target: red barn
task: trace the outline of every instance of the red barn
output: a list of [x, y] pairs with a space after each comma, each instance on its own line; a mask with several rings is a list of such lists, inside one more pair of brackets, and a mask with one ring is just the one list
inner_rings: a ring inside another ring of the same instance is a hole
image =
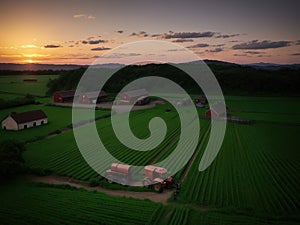
[[57, 103], [72, 102], [74, 100], [75, 94], [75, 90], [69, 90], [65, 91], [59, 91], [54, 93], [53, 98], [54, 102]]
[[87, 92], [80, 95], [79, 98], [79, 102], [83, 104], [86, 104], [97, 103], [105, 101], [107, 99], [107, 95], [102, 89], [100, 93], [98, 93], [98, 91], [91, 92]]
[[149, 103], [149, 99], [148, 92], [144, 89], [139, 89], [137, 90], [129, 91], [121, 93], [120, 95], [119, 104], [124, 105], [134, 104], [135, 103], [137, 105], [143, 105]]
[[212, 117], [217, 118], [221, 118], [226, 116], [227, 112], [226, 106], [222, 103], [218, 103], [214, 105], [207, 110], [205, 114], [206, 118], [210, 118]]

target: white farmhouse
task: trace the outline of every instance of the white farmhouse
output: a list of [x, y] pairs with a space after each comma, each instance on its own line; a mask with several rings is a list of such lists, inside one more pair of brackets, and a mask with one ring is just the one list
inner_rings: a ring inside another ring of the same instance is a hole
[[48, 121], [47, 115], [41, 110], [32, 110], [34, 111], [30, 111], [19, 113], [12, 112], [14, 113], [12, 113], [2, 121], [2, 129], [7, 130], [20, 130], [28, 128], [42, 125], [47, 123]]

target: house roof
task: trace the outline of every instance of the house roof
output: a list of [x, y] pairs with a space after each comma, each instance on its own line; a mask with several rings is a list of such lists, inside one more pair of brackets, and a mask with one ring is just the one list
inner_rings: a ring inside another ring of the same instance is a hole
[[55, 94], [59, 94], [63, 97], [74, 97], [75, 93], [75, 90], [67, 90], [65, 91], [61, 91], [55, 92]]
[[32, 110], [34, 111], [30, 111], [19, 113], [11, 113], [11, 115], [10, 115], [18, 124], [23, 123], [29, 122], [41, 119], [43, 119], [47, 118], [47, 115], [41, 110]]
[[106, 91], [105, 93], [102, 89], [100, 92], [100, 94], [98, 91], [88, 92], [81, 94], [86, 96], [90, 99], [94, 99], [93, 98], [95, 99], [99, 97], [105, 97], [107, 96]]
[[131, 97], [137, 97], [144, 96], [148, 96], [148, 92], [144, 89], [137, 89], [139, 90], [127, 91], [128, 92], [123, 92], [123, 94], [125, 94]]

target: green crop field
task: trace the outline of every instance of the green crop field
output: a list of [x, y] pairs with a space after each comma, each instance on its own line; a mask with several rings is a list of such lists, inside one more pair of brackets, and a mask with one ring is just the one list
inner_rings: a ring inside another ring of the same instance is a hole
[[[1, 121], [13, 112], [23, 112], [33, 110], [42, 109], [46, 114], [48, 118], [48, 124], [45, 125], [18, 131], [0, 130], [0, 140], [11, 139], [15, 139], [21, 141], [27, 141], [37, 139], [45, 136], [50, 133], [66, 127], [72, 124], [72, 109], [68, 107], [61, 107], [41, 105], [28, 105], [2, 110], [0, 112], [0, 119]], [[95, 110], [95, 117], [99, 117], [109, 115], [111, 111], [105, 110]], [[88, 111], [91, 109], [82, 109], [82, 111]]]
[[[24, 154], [25, 160], [30, 167], [37, 168], [43, 168], [51, 170], [63, 175], [68, 175], [83, 180], [87, 180], [97, 175], [87, 164], [82, 157], [78, 149], [72, 132], [66, 132], [68, 133], [61, 134], [49, 139], [38, 141], [27, 145], [27, 150]], [[96, 123], [99, 134], [105, 145], [112, 155], [121, 160], [127, 163], [136, 164], [146, 164], [171, 142], [178, 138], [178, 124], [173, 120], [177, 114], [175, 111], [165, 113], [166, 106], [159, 106], [157, 108], [133, 112], [132, 121], [131, 123], [133, 131], [141, 137], [146, 137], [149, 132], [147, 127], [148, 121], [153, 115], [161, 114], [168, 126], [168, 132], [164, 141], [157, 147], [151, 151], [139, 152], [130, 149], [122, 144], [114, 135], [110, 119], [104, 119]], [[89, 131], [89, 125], [78, 128], [84, 130]], [[87, 139], [86, 142], [89, 143], [93, 141]]]
[[[9, 76], [0, 76], [0, 86], [1, 94], [8, 94], [12, 95], [14, 94], [19, 95], [23, 95], [30, 94], [36, 96], [45, 96], [47, 90], [47, 86], [46, 86], [50, 78], [51, 79], [55, 79], [59, 76], [57, 75], [13, 75]], [[34, 82], [27, 82], [23, 80], [25, 79], [35, 79], [38, 81]], [[4, 98], [5, 96], [0, 95], [0, 98]]]
[[198, 167], [201, 157], [201, 153], [198, 157], [183, 184], [179, 199], [186, 202], [218, 208], [227, 208], [255, 213], [266, 213], [276, 215], [295, 216], [299, 210], [300, 206], [299, 182], [300, 178], [299, 172], [300, 168], [299, 158], [300, 156], [297, 146], [297, 138], [299, 131], [299, 127], [289, 126], [257, 124], [253, 125], [246, 125], [228, 124], [225, 140], [218, 156], [211, 166], [205, 172], [199, 172]]
[[156, 219], [156, 214], [159, 212], [162, 205], [148, 201], [137, 200], [132, 198], [125, 198], [109, 196], [105, 194], [97, 192], [98, 193], [72, 188], [67, 189], [62, 186], [51, 187], [47, 185], [28, 183], [20, 183], [16, 185], [4, 185], [0, 186], [0, 194], [1, 198], [0, 211], [0, 218], [1, 224], [90, 224], [109, 224], [113, 225], [118, 224], [128, 225], [135, 224], [152, 224], [152, 221]]

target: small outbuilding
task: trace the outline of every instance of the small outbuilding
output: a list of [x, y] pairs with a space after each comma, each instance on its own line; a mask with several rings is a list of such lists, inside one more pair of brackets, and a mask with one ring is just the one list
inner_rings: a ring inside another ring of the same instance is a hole
[[80, 94], [79, 98], [79, 102], [83, 104], [99, 103], [102, 102], [106, 101], [108, 96], [107, 95], [102, 89], [100, 92], [100, 93], [97, 91], [92, 92], [88, 92]]
[[200, 103], [203, 105], [207, 104], [207, 98], [204, 96], [200, 96], [194, 100], [195, 104]]
[[137, 90], [129, 91], [121, 93], [120, 95], [119, 104], [122, 105], [128, 105], [132, 104], [139, 105], [144, 105], [149, 103], [150, 101], [148, 92], [144, 89], [139, 89]]
[[222, 103], [218, 103], [214, 105], [210, 107], [211, 108], [207, 110], [205, 114], [206, 118], [212, 118], [210, 117], [218, 118], [222, 118], [226, 117], [227, 113], [227, 109], [225, 105]]
[[2, 121], [2, 129], [7, 130], [20, 130], [28, 128], [42, 125], [48, 123], [48, 119], [46, 114], [41, 110], [32, 110], [34, 111], [30, 111], [19, 113], [14, 112], [12, 113]]
[[75, 96], [75, 90], [68, 90], [66, 91], [58, 91], [54, 93], [53, 98], [54, 102], [57, 103], [71, 102], [73, 101], [75, 97], [79, 97], [77, 96]]

